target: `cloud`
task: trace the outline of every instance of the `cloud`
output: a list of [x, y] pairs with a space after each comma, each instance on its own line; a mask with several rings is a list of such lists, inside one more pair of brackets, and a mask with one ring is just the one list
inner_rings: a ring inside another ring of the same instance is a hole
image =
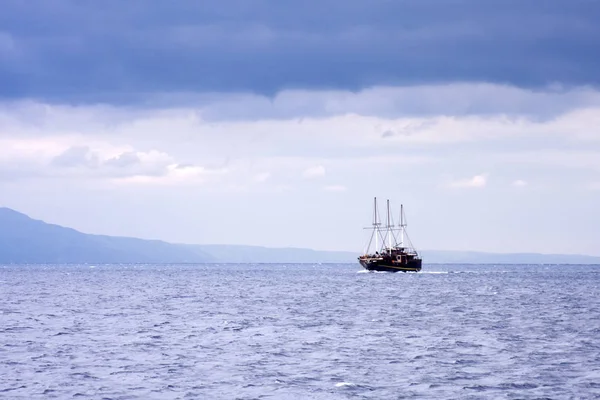
[[383, 132], [381, 136], [383, 137], [381, 138], [386, 138], [391, 137], [395, 135], [395, 132], [394, 132], [390, 130], [387, 130]]
[[165, 172], [160, 175], [156, 175], [140, 174], [112, 179], [112, 182], [119, 184], [161, 185], [185, 185], [204, 184], [212, 178], [224, 175], [229, 171], [225, 168], [221, 169], [212, 169], [200, 166], [171, 164], [167, 166]]
[[[62, 138], [40, 140], [35, 146], [36, 141], [32, 139], [3, 139], [0, 135], [0, 177], [4, 180], [38, 179], [51, 178], [124, 183], [134, 183], [159, 184], [174, 183], [179, 184], [205, 182], [208, 177], [225, 174], [228, 169], [221, 167], [212, 167], [181, 163], [167, 153], [155, 150], [145, 151], [134, 150], [129, 146], [117, 146], [104, 142], [96, 142], [90, 145], [75, 144], [71, 146], [64, 146]], [[80, 138], [74, 141], [84, 142], [86, 138]]]
[[87, 146], [74, 146], [69, 148], [57, 156], [52, 159], [51, 164], [55, 166], [68, 168], [75, 167], [79, 167], [94, 168], [99, 166], [98, 154], [94, 152]]
[[219, 92], [261, 93], [271, 96], [286, 89], [345, 89], [353, 91], [379, 85], [384, 86], [458, 82], [507, 82], [518, 87], [543, 87], [556, 82], [566, 85], [599, 85], [600, 60], [593, 55], [600, 40], [600, 7], [593, 2], [546, 0], [542, 14], [536, 4], [516, 1], [480, 1], [380, 2], [374, 7], [371, 0], [351, 0], [344, 2], [342, 13], [337, 3], [308, 0], [302, 3], [267, 1], [250, 6], [239, 0], [202, 1], [183, 0], [174, 5], [149, 4], [141, 9], [134, 3], [124, 6], [122, 1], [84, 2], [75, 3], [69, 0], [49, 1], [3, 3], [3, 31], [0, 37], [0, 49], [11, 57], [0, 69], [0, 86], [4, 97], [42, 99], [54, 102], [83, 103], [144, 103], [150, 94], [190, 92], [198, 93]]
[[[447, 116], [464, 116], [468, 115], [491, 116], [500, 114], [509, 117], [525, 117], [538, 120], [546, 120], [577, 109], [600, 107], [600, 91], [584, 86], [560, 90], [550, 87], [533, 90], [504, 85], [484, 83], [457, 83], [443, 85], [377, 86], [356, 91], [342, 90], [284, 90], [272, 97], [255, 94], [234, 93], [230, 94], [174, 95], [154, 97], [146, 106], [156, 109], [163, 107], [175, 108], [180, 107], [195, 108], [198, 117], [205, 121], [242, 121], [299, 119], [299, 124], [306, 117], [321, 118], [342, 115], [357, 115], [387, 118]], [[402, 127], [386, 127], [380, 135], [384, 138], [413, 135], [415, 131], [426, 129], [431, 121], [416, 120]]]
[[57, 176], [64, 175], [76, 175], [84, 177], [116, 178], [143, 177], [152, 178], [173, 174], [173, 170], [182, 171], [185, 167], [176, 163], [173, 158], [166, 153], [154, 150], [148, 152], [132, 151], [125, 151], [113, 156], [114, 152], [110, 151], [94, 150], [87, 146], [73, 146], [51, 160], [50, 165], [58, 167], [54, 172]]
[[[376, 126], [378, 138], [387, 141], [421, 141], [426, 133], [452, 124], [469, 122], [473, 125], [493, 120], [495, 124], [530, 125], [552, 121], [556, 127], [564, 130], [578, 128], [575, 121], [567, 120], [564, 127], [557, 124], [555, 119], [575, 114], [579, 120], [600, 120], [600, 91], [583, 87], [561, 91], [548, 89], [535, 91], [499, 85], [481, 84], [452, 84], [403, 87], [375, 87], [356, 92], [344, 91], [284, 91], [271, 99], [258, 95], [236, 94], [218, 94], [175, 98], [167, 97], [154, 103], [136, 107], [124, 107], [101, 105], [77, 106], [29, 101], [0, 102], [0, 136], [10, 128], [12, 135], [33, 136], [43, 128], [45, 135], [75, 136], [86, 133], [116, 134], [120, 131], [139, 130], [177, 132], [193, 135], [192, 127], [203, 129], [225, 127], [223, 123], [244, 123], [257, 122], [273, 126], [280, 122], [293, 120], [294, 124], [286, 124], [286, 129], [304, 130], [324, 121], [355, 120], [358, 124], [344, 128], [355, 131], [359, 128], [369, 134]], [[591, 140], [600, 136], [596, 130], [590, 130], [584, 122], [585, 131], [578, 129], [571, 134]], [[461, 136], [460, 131], [442, 135], [441, 140]], [[328, 136], [349, 136], [349, 132], [327, 132]], [[259, 132], [253, 132], [252, 136], [261, 136]], [[490, 131], [477, 126], [477, 130]], [[17, 125], [20, 131], [13, 131]], [[314, 152], [321, 150], [313, 147]]]
[[477, 175], [471, 178], [454, 181], [449, 184], [450, 187], [457, 188], [484, 188], [487, 184], [487, 174], [480, 174], [482, 175]]
[[588, 183], [587, 186], [588, 189], [594, 191], [600, 191], [600, 182], [590, 182], [592, 183]]
[[513, 182], [512, 185], [516, 187], [524, 187], [528, 185], [528, 182], [527, 182], [523, 180], [517, 180]]
[[255, 175], [253, 180], [256, 182], [261, 183], [263, 183], [267, 181], [271, 177], [271, 173], [265, 172], [264, 173], [260, 173]]
[[132, 151], [128, 151], [130, 152], [125, 152], [118, 155], [105, 161], [105, 165], [109, 166], [113, 166], [119, 168], [124, 168], [139, 164], [142, 162], [142, 161], [137, 153]]
[[[457, 177], [468, 176], [473, 171], [486, 171], [510, 184], [516, 175], [542, 182], [529, 168], [540, 170], [562, 166], [587, 170], [600, 170], [600, 141], [595, 139], [600, 113], [600, 107], [583, 107], [548, 118], [540, 119], [500, 114], [409, 116], [400, 117], [372, 116], [353, 113], [299, 119], [205, 120], [201, 111], [193, 107], [146, 109], [113, 106], [57, 105], [29, 101], [0, 104], [0, 169], [3, 180], [18, 180], [47, 177], [100, 182], [112, 181], [162, 184], [166, 181], [195, 184], [202, 183], [218, 190], [237, 187], [266, 191], [285, 184], [300, 188], [319, 188], [301, 180], [328, 177], [345, 183], [350, 191], [353, 187], [349, 182], [368, 181], [375, 171], [394, 171], [396, 180], [401, 179], [404, 183], [439, 186], [442, 173], [450, 171]], [[570, 101], [573, 92], [565, 92], [557, 103]], [[198, 167], [195, 172], [181, 173], [184, 166]], [[418, 182], [409, 180], [416, 175], [421, 177]], [[511, 171], [500, 171], [501, 164]], [[537, 99], [544, 105], [544, 96]], [[389, 137], [381, 138], [387, 132], [391, 132]]]
[[348, 190], [348, 189], [346, 186], [342, 185], [330, 185], [325, 187], [324, 186], [324, 190], [330, 192], [344, 192]]
[[311, 167], [305, 170], [304, 171], [302, 175], [305, 178], [316, 178], [325, 176], [326, 172], [325, 168], [322, 165]]
[[[587, 140], [574, 141], [566, 133], [564, 142], [560, 148], [552, 149], [554, 148], [532, 150], [504, 151], [498, 151], [491, 154], [483, 155], [491, 162], [499, 162], [511, 164], [519, 168], [554, 168], [560, 170], [571, 170], [600, 172], [600, 149], [592, 143], [587, 143]], [[473, 158], [478, 159], [478, 155]]]

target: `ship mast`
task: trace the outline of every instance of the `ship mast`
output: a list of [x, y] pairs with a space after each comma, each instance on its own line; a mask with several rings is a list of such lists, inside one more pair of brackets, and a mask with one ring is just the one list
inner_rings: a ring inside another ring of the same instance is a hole
[[[371, 248], [373, 241], [373, 237], [375, 240], [375, 252], [379, 252], [379, 239], [381, 223], [378, 221], [380, 220], [378, 210], [377, 199], [375, 196], [374, 201], [373, 218], [372, 227], [363, 229], [368, 229], [373, 231], [373, 232], [365, 250], [365, 254], [368, 254]], [[385, 238], [382, 237], [382, 244], [386, 243], [385, 242]]]
[[379, 227], [380, 223], [378, 221], [377, 203], [377, 199], [375, 196], [374, 201], [374, 215], [373, 222], [375, 237], [375, 250], [377, 251], [379, 250], [378, 241], [379, 231]]
[[388, 251], [391, 252], [392, 246], [392, 227], [390, 217], [391, 219], [390, 212], [390, 202], [388, 198], [387, 203], [387, 227], [386, 225], [387, 230], [388, 246]]
[[406, 225], [404, 222], [404, 216], [403, 205], [401, 205], [400, 218], [400, 228], [401, 232], [400, 245], [402, 247], [404, 247], [404, 234]]

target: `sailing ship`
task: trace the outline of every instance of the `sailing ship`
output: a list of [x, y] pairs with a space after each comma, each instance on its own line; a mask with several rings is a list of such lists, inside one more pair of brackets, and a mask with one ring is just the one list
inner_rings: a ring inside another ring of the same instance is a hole
[[[366, 269], [370, 271], [399, 272], [419, 272], [422, 268], [422, 259], [412, 244], [406, 231], [406, 219], [404, 213], [404, 208], [401, 204], [400, 219], [400, 224], [396, 227], [393, 223], [389, 200], [387, 200], [387, 223], [383, 227], [380, 221], [377, 201], [376, 197], [374, 201], [373, 222], [372, 227], [364, 228], [373, 230], [370, 240], [363, 254], [358, 259], [361, 265]], [[374, 252], [371, 252], [371, 245], [374, 244]]]

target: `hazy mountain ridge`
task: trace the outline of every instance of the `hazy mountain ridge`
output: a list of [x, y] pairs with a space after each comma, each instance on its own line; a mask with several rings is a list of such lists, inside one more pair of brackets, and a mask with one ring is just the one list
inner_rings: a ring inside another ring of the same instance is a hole
[[46, 223], [42, 221], [32, 219], [24, 214], [5, 208], [0, 208], [0, 262], [7, 263], [114, 263], [187, 262], [209, 262], [214, 260], [208, 255], [203, 253], [198, 249], [194, 250], [188, 249], [162, 241], [86, 234], [73, 229]]
[[[47, 223], [32, 219], [26, 215], [7, 208], [0, 208], [0, 263], [14, 263], [18, 264], [33, 263], [352, 263], [357, 262], [358, 252], [328, 251], [320, 251], [302, 248], [272, 248], [256, 246], [214, 244], [216, 245], [196, 245], [168, 243], [163, 241], [101, 235], [86, 234], [73, 229]], [[424, 264], [441, 263], [482, 264], [600, 264], [600, 257], [581, 255], [551, 255], [530, 253], [514, 254], [500, 254], [496, 253], [426, 250], [421, 252], [424, 258]]]
[[572, 254], [552, 254], [530, 253], [493, 253], [466, 251], [448, 251], [424, 250], [420, 252], [424, 259], [424, 263], [457, 264], [600, 264], [600, 257], [595, 256]]
[[199, 250], [209, 254], [220, 262], [237, 263], [336, 263], [353, 262], [357, 260], [357, 253], [336, 251], [320, 251], [303, 248], [294, 248], [290, 247], [282, 248], [272, 248], [259, 246], [231, 245], [215, 244], [217, 245], [186, 245], [186, 247]]

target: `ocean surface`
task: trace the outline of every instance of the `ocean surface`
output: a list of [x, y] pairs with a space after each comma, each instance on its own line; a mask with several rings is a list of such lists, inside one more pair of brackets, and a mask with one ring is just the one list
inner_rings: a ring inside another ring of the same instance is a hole
[[0, 266], [0, 399], [411, 399], [600, 399], [600, 266], [426, 265], [420, 274], [364, 273], [358, 264], [320, 265], [52, 265]]

